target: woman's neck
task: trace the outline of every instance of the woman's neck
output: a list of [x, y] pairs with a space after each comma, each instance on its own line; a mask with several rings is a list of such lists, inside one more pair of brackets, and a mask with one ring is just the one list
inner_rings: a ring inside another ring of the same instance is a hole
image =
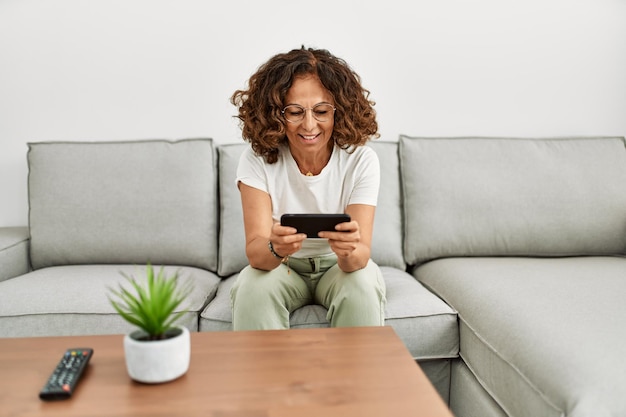
[[332, 155], [332, 148], [315, 153], [311, 153], [297, 154], [292, 151], [292, 156], [302, 174], [308, 176], [312, 176], [319, 175], [323, 169], [328, 163]]

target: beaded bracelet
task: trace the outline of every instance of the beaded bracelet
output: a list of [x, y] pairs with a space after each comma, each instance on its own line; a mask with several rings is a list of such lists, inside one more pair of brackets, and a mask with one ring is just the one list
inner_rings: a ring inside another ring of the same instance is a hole
[[271, 241], [272, 240], [268, 241], [268, 247], [273, 256], [282, 260], [284, 259], [284, 257], [279, 255], [274, 249]]
[[281, 263], [285, 264], [287, 267], [287, 273], [290, 274], [289, 256], [282, 257], [274, 250], [273, 245], [271, 241], [268, 241], [268, 247], [273, 256], [277, 258], [281, 259]]

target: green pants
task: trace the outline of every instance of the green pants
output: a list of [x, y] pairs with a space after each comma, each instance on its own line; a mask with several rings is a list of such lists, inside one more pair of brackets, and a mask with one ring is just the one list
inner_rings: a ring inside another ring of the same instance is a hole
[[241, 271], [231, 291], [231, 302], [233, 313], [233, 330], [271, 329], [289, 329], [289, 315], [298, 308], [311, 304], [320, 304], [328, 309], [327, 317], [332, 327], [363, 326], [384, 326], [384, 311], [386, 302], [384, 281], [378, 266], [371, 259], [365, 268], [349, 273], [342, 272], [337, 265], [336, 255], [310, 258], [289, 258], [288, 262], [270, 271], [259, 270], [248, 266]]

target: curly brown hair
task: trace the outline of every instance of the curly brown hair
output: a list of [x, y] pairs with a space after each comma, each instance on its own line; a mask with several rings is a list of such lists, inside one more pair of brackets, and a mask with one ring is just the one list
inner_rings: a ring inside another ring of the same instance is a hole
[[285, 105], [284, 100], [295, 78], [310, 75], [316, 76], [332, 96], [336, 106], [333, 140], [340, 147], [347, 150], [365, 144], [368, 140], [380, 137], [374, 108], [375, 102], [369, 99], [370, 92], [362, 86], [360, 76], [354, 72], [344, 60], [333, 55], [328, 50], [308, 48], [304, 47], [275, 55], [265, 63], [249, 78], [248, 90], [236, 90], [229, 101], [238, 108], [238, 115], [243, 139], [250, 142], [254, 152], [271, 164], [277, 161], [280, 144], [287, 141], [286, 136], [285, 121], [281, 112]]

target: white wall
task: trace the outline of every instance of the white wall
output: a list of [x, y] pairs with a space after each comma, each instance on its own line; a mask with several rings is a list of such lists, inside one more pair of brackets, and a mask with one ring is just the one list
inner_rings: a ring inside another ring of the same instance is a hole
[[382, 140], [396, 140], [400, 133], [431, 136], [456, 135], [556, 136], [571, 135], [626, 135], [626, 0], [474, 0], [415, 0], [319, 0], [311, 2], [242, 0], [216, 2], [196, 0], [0, 0], [0, 227], [27, 224], [27, 142], [54, 140], [110, 140], [160, 138], [213, 137], [218, 143], [241, 140], [229, 97], [235, 89], [244, 87], [249, 74], [273, 54], [306, 45], [325, 48], [346, 59], [361, 76], [377, 105]]

